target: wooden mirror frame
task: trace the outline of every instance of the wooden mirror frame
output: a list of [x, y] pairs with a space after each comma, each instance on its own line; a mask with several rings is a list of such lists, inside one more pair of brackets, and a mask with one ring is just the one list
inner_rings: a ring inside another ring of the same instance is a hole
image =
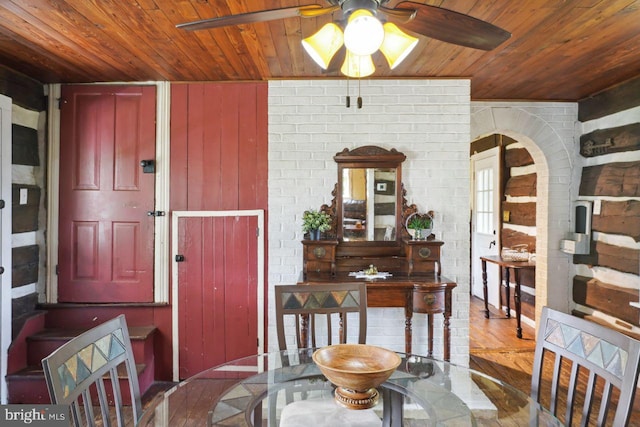
[[[334, 159], [338, 165], [337, 182], [332, 193], [333, 198], [331, 205], [322, 205], [320, 210], [330, 215], [332, 219], [331, 229], [324, 234], [329, 238], [334, 238], [339, 241], [341, 245], [366, 246], [377, 246], [398, 245], [401, 241], [411, 238], [405, 227], [406, 218], [418, 210], [414, 204], [407, 206], [406, 191], [402, 182], [402, 164], [406, 158], [404, 154], [394, 149], [389, 150], [376, 146], [363, 146], [350, 150], [346, 148], [335, 155]], [[395, 239], [390, 241], [378, 240], [356, 241], [343, 241], [343, 207], [342, 184], [343, 170], [350, 168], [395, 168], [396, 172], [395, 191], [396, 198], [395, 209]]]

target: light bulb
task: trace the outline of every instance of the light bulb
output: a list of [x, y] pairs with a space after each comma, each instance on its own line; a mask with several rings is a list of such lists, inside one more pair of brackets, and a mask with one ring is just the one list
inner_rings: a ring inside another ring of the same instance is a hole
[[380, 22], [369, 10], [363, 9], [358, 9], [351, 14], [344, 32], [344, 44], [354, 55], [365, 56], [372, 54], [379, 49], [384, 39], [384, 28]]

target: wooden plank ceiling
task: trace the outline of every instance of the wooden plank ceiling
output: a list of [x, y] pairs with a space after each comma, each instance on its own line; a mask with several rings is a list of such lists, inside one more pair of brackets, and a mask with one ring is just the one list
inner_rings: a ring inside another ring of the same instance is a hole
[[[175, 28], [176, 24], [230, 14], [309, 4], [329, 5], [325, 0], [3, 0], [0, 4], [0, 63], [44, 83], [128, 81], [224, 81], [321, 78], [342, 78], [337, 71], [325, 73], [304, 53], [300, 41], [341, 13], [315, 18], [296, 18], [217, 29], [191, 32]], [[380, 53], [374, 55], [377, 70], [372, 78], [471, 78], [472, 99], [545, 100], [579, 100], [640, 75], [640, 0], [414, 0], [427, 4], [443, 7], [487, 21], [512, 33], [510, 40], [490, 52], [465, 48], [421, 36], [418, 46], [398, 69], [390, 70]], [[392, 7], [400, 0], [391, 0], [386, 7]]]

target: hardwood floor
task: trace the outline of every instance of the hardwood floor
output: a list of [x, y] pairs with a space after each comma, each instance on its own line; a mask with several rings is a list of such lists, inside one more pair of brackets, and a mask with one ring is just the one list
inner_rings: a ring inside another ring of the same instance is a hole
[[[523, 339], [517, 339], [516, 334], [516, 319], [506, 319], [503, 313], [490, 306], [490, 319], [484, 319], [484, 304], [481, 299], [472, 297], [470, 307], [470, 367], [512, 385], [525, 393], [530, 395], [531, 377], [535, 348], [535, 329], [523, 323]], [[629, 426], [640, 427], [640, 393], [637, 393], [635, 401], [634, 410]]]

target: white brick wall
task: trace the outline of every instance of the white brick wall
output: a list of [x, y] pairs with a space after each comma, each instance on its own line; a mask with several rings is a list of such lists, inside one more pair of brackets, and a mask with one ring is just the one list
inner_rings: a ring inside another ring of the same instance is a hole
[[[457, 282], [454, 297], [452, 321], [452, 362], [468, 364], [469, 240], [469, 184], [470, 90], [469, 80], [364, 80], [359, 84], [364, 108], [356, 109], [357, 82], [350, 81], [351, 108], [345, 108], [346, 80], [314, 80], [310, 81], [270, 81], [269, 86], [269, 332], [270, 351], [276, 348], [272, 289], [274, 285], [296, 283], [302, 270], [301, 217], [303, 210], [330, 203], [332, 191], [337, 180], [337, 168], [332, 156], [346, 148], [352, 149], [364, 145], [375, 145], [403, 152], [408, 157], [403, 166], [403, 181], [407, 190], [408, 204], [415, 203], [420, 210], [435, 210], [435, 236], [445, 242], [442, 251], [443, 274]], [[404, 317], [402, 308], [369, 309], [368, 343], [404, 351]], [[414, 331], [413, 352], [426, 354], [426, 317], [416, 313], [413, 320]], [[435, 357], [442, 357], [442, 316], [435, 316]]]

